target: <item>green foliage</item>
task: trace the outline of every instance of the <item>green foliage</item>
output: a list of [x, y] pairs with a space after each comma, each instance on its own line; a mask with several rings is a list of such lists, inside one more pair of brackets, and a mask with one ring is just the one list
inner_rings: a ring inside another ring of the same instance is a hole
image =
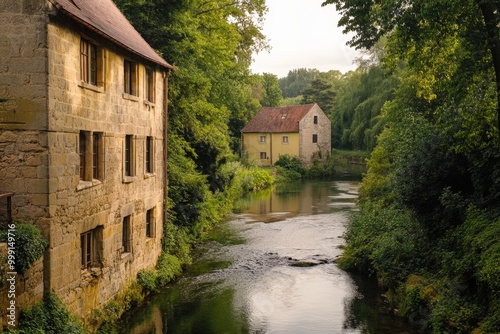
[[241, 190], [240, 195], [245, 192], [259, 190], [264, 189], [270, 187], [274, 183], [274, 179], [267, 170], [262, 169], [257, 167], [245, 169], [239, 172], [237, 180], [235, 183], [235, 187], [239, 188]]
[[379, 282], [385, 287], [396, 288], [399, 282], [404, 281], [408, 275], [416, 270], [426, 255], [421, 243], [423, 237], [420, 227], [413, 217], [410, 211], [405, 211], [392, 206], [371, 203], [363, 204], [361, 212], [356, 214], [352, 218], [345, 234], [347, 246], [338, 264], [345, 269], [359, 271], [377, 275]]
[[332, 145], [335, 147], [348, 149], [365, 150], [371, 151], [375, 146], [377, 137], [382, 131], [385, 125], [385, 120], [382, 116], [382, 108], [386, 102], [393, 98], [395, 88], [398, 82], [397, 74], [389, 74], [387, 70], [382, 69], [381, 65], [376, 63], [365, 67], [360, 67], [355, 72], [350, 72], [344, 76], [334, 104], [332, 113], [330, 116], [332, 123]]
[[[21, 274], [25, 273], [35, 261], [39, 259], [43, 254], [48, 245], [48, 241], [42, 236], [40, 230], [35, 225], [17, 222], [14, 222], [16, 227], [14, 231], [15, 237], [16, 260], [15, 265], [16, 271]], [[7, 231], [0, 231], [0, 241], [7, 241]]]
[[318, 69], [311, 69], [302, 68], [289, 71], [287, 76], [279, 79], [279, 86], [283, 93], [283, 98], [291, 98], [299, 96], [310, 84], [319, 73]]
[[43, 301], [32, 306], [30, 309], [22, 311], [19, 319], [19, 324], [18, 328], [21, 333], [32, 333], [55, 334], [63, 333], [74, 334], [85, 333], [81, 323], [75, 319], [71, 317], [69, 313], [59, 298], [54, 293], [50, 292], [44, 295]]
[[175, 256], [170, 254], [162, 253], [158, 261], [157, 266], [156, 287], [161, 287], [168, 283], [181, 274], [183, 270], [183, 265], [179, 259], [179, 258]]
[[262, 84], [263, 96], [261, 100], [260, 99], [260, 104], [264, 107], [275, 107], [280, 106], [283, 99], [282, 96], [282, 92], [280, 88], [279, 89], [278, 79], [276, 75], [268, 73], [264, 73], [262, 76]]
[[142, 288], [146, 293], [152, 292], [156, 291], [158, 287], [157, 284], [157, 279], [158, 275], [156, 271], [152, 270], [141, 270], [137, 275], [137, 282]]
[[302, 104], [317, 103], [324, 112], [328, 115], [330, 114], [333, 108], [333, 104], [336, 94], [334, 90], [333, 85], [326, 80], [321, 78], [313, 80], [306, 89], [302, 90]]
[[299, 158], [296, 156], [285, 155], [281, 155], [277, 161], [276, 160], [275, 166], [284, 168], [289, 170], [296, 171], [294, 172], [301, 174], [299, 175], [304, 175], [306, 171], [306, 170]]
[[297, 156], [281, 155], [275, 164], [277, 177], [278, 182], [285, 182], [291, 180], [299, 179], [303, 177], [308, 178], [317, 178], [334, 176], [336, 163], [335, 159], [331, 157], [323, 161], [313, 160], [312, 165], [307, 168], [305, 167]]

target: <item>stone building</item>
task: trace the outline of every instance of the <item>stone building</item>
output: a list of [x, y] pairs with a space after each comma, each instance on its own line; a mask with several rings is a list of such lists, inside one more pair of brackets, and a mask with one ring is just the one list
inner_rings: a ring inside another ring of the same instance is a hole
[[51, 243], [43, 259], [43, 290], [55, 292], [73, 313], [85, 317], [94, 309], [102, 306], [131, 284], [140, 270], [154, 267], [161, 250], [162, 223], [165, 217], [167, 183], [166, 171], [167, 91], [168, 76], [172, 67], [150, 47], [110, 0], [18, 0], [0, 2], [0, 169], [0, 193], [12, 193], [12, 216], [16, 219], [34, 221]]
[[280, 107], [263, 107], [248, 124], [241, 130], [243, 151], [251, 159], [259, 161], [262, 166], [273, 165], [281, 155], [297, 156], [305, 165], [310, 165], [314, 159], [323, 160], [331, 154], [331, 122], [318, 105], [314, 103], [303, 105]]

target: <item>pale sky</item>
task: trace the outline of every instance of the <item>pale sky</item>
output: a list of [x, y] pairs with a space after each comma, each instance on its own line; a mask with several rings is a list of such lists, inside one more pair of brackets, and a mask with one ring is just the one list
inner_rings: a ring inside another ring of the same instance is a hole
[[340, 16], [336, 11], [335, 5], [321, 6], [323, 0], [266, 0], [268, 10], [263, 27], [263, 32], [266, 37], [271, 48], [270, 52], [262, 51], [258, 54], [254, 54], [254, 61], [251, 67], [252, 73], [258, 74], [267, 73], [275, 74], [280, 78], [287, 76], [289, 70], [300, 68], [317, 69], [323, 72], [330, 70], [338, 70], [344, 73], [350, 70], [354, 70], [357, 66], [352, 63], [359, 53], [345, 44], [351, 37], [342, 34], [342, 28], [337, 27]]

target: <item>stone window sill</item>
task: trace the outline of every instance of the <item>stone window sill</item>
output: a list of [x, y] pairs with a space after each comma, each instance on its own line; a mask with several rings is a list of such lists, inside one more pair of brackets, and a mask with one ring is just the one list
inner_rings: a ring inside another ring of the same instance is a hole
[[139, 97], [137, 96], [131, 95], [127, 93], [123, 93], [122, 96], [124, 99], [132, 101], [137, 102], [139, 101]]
[[124, 252], [126, 253], [121, 253], [121, 259], [124, 261], [132, 261], [133, 257], [131, 252]]
[[92, 267], [90, 268], [81, 270], [81, 287], [84, 287], [90, 284], [91, 281], [98, 278], [103, 275], [102, 274], [102, 269], [98, 267]]
[[136, 177], [134, 176], [123, 176], [123, 178], [122, 182], [125, 183], [131, 183], [135, 181]]
[[79, 87], [83, 88], [100, 93], [104, 93], [104, 88], [102, 87], [97, 86], [87, 83], [83, 81], [81, 81], [79, 85]]
[[88, 181], [80, 180], [76, 188], [76, 191], [81, 191], [85, 189], [92, 188], [90, 187], [96, 186], [102, 184], [102, 181], [95, 179], [91, 180], [93, 181]]
[[149, 108], [147, 109], [153, 108], [155, 107], [155, 103], [147, 100], [144, 100], [144, 105], [145, 105]]
[[156, 173], [145, 173], [144, 175], [144, 179], [149, 179], [147, 178], [155, 177], [156, 175]]

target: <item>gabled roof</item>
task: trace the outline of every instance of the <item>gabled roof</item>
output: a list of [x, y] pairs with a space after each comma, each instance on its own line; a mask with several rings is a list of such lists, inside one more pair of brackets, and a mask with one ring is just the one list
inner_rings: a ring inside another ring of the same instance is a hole
[[122, 47], [148, 60], [167, 68], [174, 68], [154, 51], [151, 47], [135, 29], [111, 0], [49, 0], [57, 9], [75, 21], [80, 23]]
[[253, 133], [261, 132], [264, 133], [274, 133], [295, 132], [299, 132], [299, 123], [302, 119], [317, 103], [301, 105], [282, 107], [263, 107], [255, 116], [240, 132]]

